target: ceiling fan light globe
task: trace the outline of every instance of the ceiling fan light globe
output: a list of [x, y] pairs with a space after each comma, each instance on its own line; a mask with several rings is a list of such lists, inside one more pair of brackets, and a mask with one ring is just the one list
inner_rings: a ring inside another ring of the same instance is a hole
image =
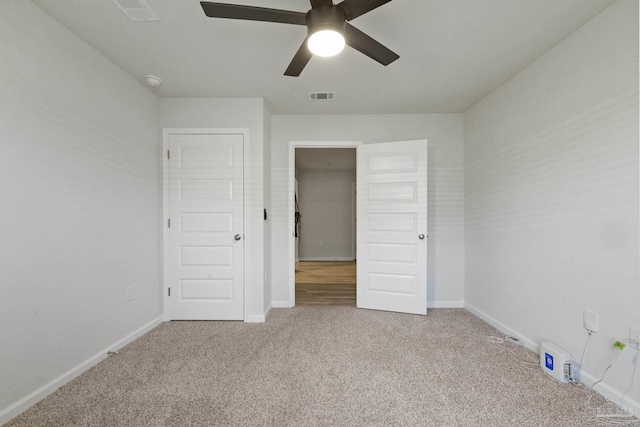
[[344, 49], [345, 44], [345, 40], [342, 34], [334, 30], [318, 30], [309, 37], [308, 44], [309, 50], [315, 55], [323, 57], [328, 57], [336, 55]]

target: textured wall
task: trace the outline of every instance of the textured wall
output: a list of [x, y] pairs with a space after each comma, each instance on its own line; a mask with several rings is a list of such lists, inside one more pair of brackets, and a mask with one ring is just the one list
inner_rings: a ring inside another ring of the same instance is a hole
[[353, 260], [353, 213], [352, 184], [356, 181], [355, 170], [299, 170], [297, 175], [299, 184], [298, 198], [300, 210], [302, 217], [299, 240], [299, 254], [300, 260]]
[[294, 304], [289, 299], [289, 248], [288, 189], [288, 153], [290, 141], [362, 141], [366, 143], [421, 139], [428, 139], [429, 164], [428, 227], [428, 298], [430, 305], [461, 305], [464, 299], [464, 251], [463, 156], [463, 116], [459, 114], [424, 114], [420, 115], [362, 115], [272, 116], [272, 226], [272, 248], [273, 300], [276, 305]]
[[[0, 3], [0, 140], [2, 151], [0, 158], [0, 214], [3, 224], [0, 234], [0, 263], [2, 296], [0, 302], [0, 411], [59, 377], [160, 316], [160, 153], [158, 143], [158, 100], [154, 95], [31, 3], [21, 0], [7, 0]], [[134, 300], [126, 302], [126, 291], [132, 286]]]
[[[593, 338], [587, 373], [598, 379], [615, 355], [612, 345], [616, 340], [627, 341], [629, 325], [640, 325], [638, 182], [638, 1], [624, 0], [617, 2], [482, 101], [465, 114], [465, 168], [466, 302], [470, 308], [528, 340], [532, 347], [544, 340], [550, 340], [570, 351], [578, 361], [587, 336], [582, 324], [582, 310], [593, 310], [601, 316], [601, 332]], [[630, 385], [632, 351], [626, 351], [605, 381], [622, 394]], [[640, 392], [637, 387], [627, 395], [638, 400]]]

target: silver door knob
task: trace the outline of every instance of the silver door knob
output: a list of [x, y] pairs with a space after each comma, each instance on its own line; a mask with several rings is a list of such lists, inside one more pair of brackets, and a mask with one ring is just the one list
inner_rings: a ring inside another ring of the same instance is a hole
[[421, 234], [418, 236], [420, 240], [423, 240], [425, 237], [425, 235], [423, 234]]
[[234, 237], [234, 240], [238, 241], [241, 240], [241, 236], [240, 234], [236, 234]]

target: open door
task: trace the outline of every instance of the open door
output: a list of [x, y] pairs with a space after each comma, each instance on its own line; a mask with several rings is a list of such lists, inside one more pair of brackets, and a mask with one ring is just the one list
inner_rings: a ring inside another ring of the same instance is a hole
[[427, 306], [427, 140], [408, 141], [359, 145], [357, 152], [357, 307], [426, 315]]

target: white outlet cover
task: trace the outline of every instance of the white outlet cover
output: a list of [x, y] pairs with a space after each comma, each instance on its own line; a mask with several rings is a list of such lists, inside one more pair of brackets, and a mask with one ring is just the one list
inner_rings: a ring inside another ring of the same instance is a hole
[[583, 315], [583, 322], [584, 328], [591, 331], [596, 333], [599, 332], [599, 315], [596, 313], [588, 310], [584, 310]]

